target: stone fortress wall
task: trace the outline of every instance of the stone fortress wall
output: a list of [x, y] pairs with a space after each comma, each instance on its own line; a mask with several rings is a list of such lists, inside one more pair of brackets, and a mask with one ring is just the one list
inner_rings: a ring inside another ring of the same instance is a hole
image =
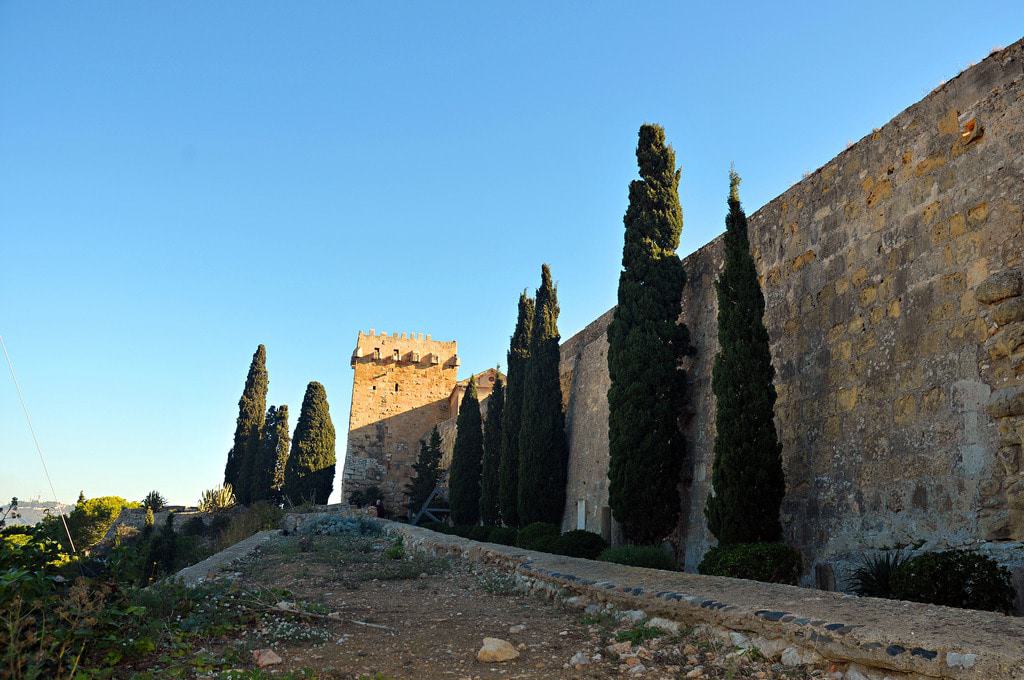
[[[750, 239], [766, 298], [766, 316], [778, 392], [776, 419], [783, 450], [788, 492], [782, 510], [786, 541], [802, 549], [809, 570], [805, 580], [829, 589], [837, 586], [831, 564], [862, 550], [926, 542], [927, 548], [1024, 539], [1024, 481], [1020, 449], [1024, 432], [1024, 308], [1021, 283], [1024, 230], [1024, 40], [995, 53], [931, 93], [750, 216]], [[570, 455], [564, 528], [582, 526], [614, 538], [616, 530], [607, 510], [607, 339], [610, 311], [563, 344], [561, 365]], [[715, 280], [722, 266], [721, 236], [688, 257], [682, 316], [699, 353], [687, 364], [692, 412], [684, 414], [689, 452], [682, 485], [682, 515], [676, 539], [691, 571], [712, 543], [703, 515], [713, 457], [714, 401], [709, 378], [717, 345]]]
[[405, 507], [404, 489], [412, 476], [412, 464], [417, 460], [420, 439], [430, 432], [432, 426], [449, 419], [449, 398], [456, 384], [459, 361], [456, 341], [436, 341], [426, 334], [376, 333], [372, 328], [369, 333], [360, 332], [350, 361], [354, 372], [352, 400], [343, 477], [343, 494], [346, 499], [353, 492], [377, 485], [383, 492], [385, 503], [392, 512], [398, 512]]

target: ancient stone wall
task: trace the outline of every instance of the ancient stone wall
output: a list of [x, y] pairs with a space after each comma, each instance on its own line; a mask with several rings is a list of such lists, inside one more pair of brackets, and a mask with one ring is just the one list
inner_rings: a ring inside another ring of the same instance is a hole
[[384, 501], [391, 512], [403, 512], [405, 503], [404, 489], [412, 476], [412, 466], [419, 454], [419, 442], [433, 427], [449, 418], [449, 398], [455, 385], [459, 362], [456, 341], [440, 342], [419, 334], [377, 334], [371, 329], [370, 334], [359, 333], [351, 361], [354, 370], [353, 389], [343, 481], [342, 496], [347, 499], [352, 492], [376, 485], [385, 493]]
[[[1022, 363], [1024, 307], [1019, 284], [1024, 240], [1024, 43], [1019, 42], [960, 74], [750, 216], [750, 237], [766, 298], [766, 316], [779, 397], [776, 412], [787, 480], [783, 517], [787, 541], [801, 548], [819, 586], [836, 586], [829, 562], [866, 549], [925, 542], [930, 546], [959, 545], [988, 540], [1024, 539], [1020, 443], [1024, 430]], [[689, 451], [678, 540], [691, 570], [712, 542], [702, 515], [710, 478], [714, 432], [714, 400], [710, 388], [710, 367], [717, 349], [715, 279], [722, 265], [720, 237], [684, 260], [689, 277], [682, 310], [698, 352], [688, 365], [691, 411], [686, 417]], [[571, 457], [565, 524], [575, 527], [578, 500], [587, 499], [587, 528], [591, 528], [591, 507], [606, 507], [607, 427], [606, 314], [563, 345], [562, 367]]]

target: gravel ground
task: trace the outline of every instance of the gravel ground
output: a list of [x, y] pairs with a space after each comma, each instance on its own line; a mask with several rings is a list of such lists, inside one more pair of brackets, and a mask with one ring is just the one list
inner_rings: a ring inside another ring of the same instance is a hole
[[[682, 629], [673, 635], [603, 610], [588, 614], [514, 591], [510, 576], [461, 561], [450, 561], [405, 554], [385, 537], [333, 536], [288, 536], [274, 539], [241, 564], [237, 571], [228, 575], [240, 589], [272, 589], [280, 593], [279, 612], [268, 613], [254, 628], [232, 632], [222, 643], [250, 659], [252, 650], [269, 649], [282, 660], [265, 668], [265, 674], [297, 677], [384, 680], [390, 678], [594, 678], [617, 677], [670, 678], [828, 678], [830, 669], [783, 665], [763, 658], [754, 650], [741, 650], [702, 630]], [[486, 636], [503, 640], [517, 657], [503, 662], [481, 662], [476, 657]]]

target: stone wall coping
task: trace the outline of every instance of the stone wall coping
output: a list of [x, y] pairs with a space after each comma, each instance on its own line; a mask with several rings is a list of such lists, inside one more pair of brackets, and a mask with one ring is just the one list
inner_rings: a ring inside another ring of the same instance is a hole
[[776, 584], [633, 567], [550, 554], [470, 540], [404, 524], [383, 521], [389, 531], [402, 535], [409, 549], [454, 556], [488, 564], [576, 596], [692, 625], [699, 624], [774, 640], [822, 655], [825, 659], [922, 676], [945, 678], [1024, 679], [1024, 619], [992, 613], [849, 595]]

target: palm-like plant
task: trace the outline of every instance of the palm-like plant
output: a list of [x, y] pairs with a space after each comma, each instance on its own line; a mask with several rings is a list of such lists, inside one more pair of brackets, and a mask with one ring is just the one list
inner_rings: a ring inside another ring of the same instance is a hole
[[908, 559], [900, 550], [896, 550], [863, 557], [860, 563], [850, 576], [849, 582], [850, 588], [860, 596], [874, 597], [890, 599], [896, 598], [894, 587], [895, 575]]
[[202, 512], [213, 512], [230, 508], [234, 506], [236, 501], [233, 489], [231, 484], [226, 484], [222, 486], [203, 491], [200, 499], [198, 503], [198, 509]]
[[166, 505], [166, 500], [158, 491], [154, 490], [147, 494], [142, 503], [143, 508], [152, 510], [155, 513], [163, 509]]

